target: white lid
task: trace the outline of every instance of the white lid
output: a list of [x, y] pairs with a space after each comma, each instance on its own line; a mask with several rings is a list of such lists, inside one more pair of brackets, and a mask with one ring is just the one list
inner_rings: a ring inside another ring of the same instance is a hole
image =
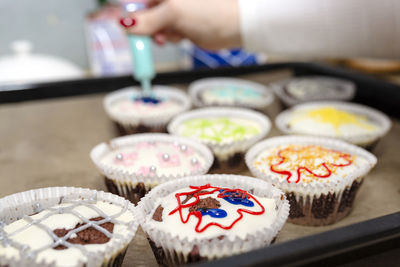
[[22, 40], [16, 41], [11, 44], [11, 48], [15, 54], [0, 57], [0, 82], [3, 83], [28, 82], [41, 82], [55, 80], [61, 80], [81, 78], [84, 77], [84, 72], [80, 68], [69, 62], [63, 59], [51, 56], [31, 53], [32, 45], [29, 41]]

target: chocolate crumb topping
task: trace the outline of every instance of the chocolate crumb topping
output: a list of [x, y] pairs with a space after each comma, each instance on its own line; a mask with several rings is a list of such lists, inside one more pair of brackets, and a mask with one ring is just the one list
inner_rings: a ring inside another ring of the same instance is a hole
[[[76, 232], [76, 237], [70, 238], [66, 241], [73, 244], [79, 244], [83, 245], [92, 244], [102, 244], [107, 243], [110, 239], [104, 234], [98, 230], [93, 227], [89, 227], [77, 233]], [[69, 232], [82, 226], [86, 223], [79, 223], [72, 229], [55, 229], [53, 232], [60, 238], [64, 236]], [[114, 224], [115, 223], [107, 222], [99, 225], [111, 233], [113, 232]], [[103, 217], [96, 217], [89, 220], [92, 221], [100, 221], [104, 219]], [[67, 249], [68, 248], [62, 245], [53, 248], [59, 250]]]
[[215, 209], [220, 207], [221, 206], [219, 201], [217, 199], [210, 197], [206, 197], [208, 198], [200, 199], [198, 203], [189, 208], [189, 212], [200, 210]]
[[[194, 195], [195, 194], [191, 194], [187, 195], [185, 199], [182, 203], [183, 204], [187, 203]], [[196, 193], [197, 194], [204, 192], [207, 192], [205, 190], [201, 190]]]
[[162, 219], [163, 208], [164, 209], [160, 204], [156, 209], [152, 217], [152, 219], [156, 221], [160, 222], [164, 221]]

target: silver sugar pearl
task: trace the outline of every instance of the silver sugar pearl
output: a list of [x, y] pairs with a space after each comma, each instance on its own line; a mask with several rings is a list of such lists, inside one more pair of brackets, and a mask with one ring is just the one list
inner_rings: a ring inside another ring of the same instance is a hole
[[180, 148], [181, 151], [184, 152], [187, 150], [187, 146], [185, 145], [181, 145]]
[[162, 155], [163, 160], [168, 161], [170, 157], [168, 153], [167, 155], [166, 153]]
[[196, 158], [192, 158], [191, 161], [192, 165], [194, 165], [198, 164], [198, 159]]
[[118, 153], [115, 157], [118, 161], [122, 161], [123, 159], [123, 155], [120, 153]]
[[156, 166], [150, 166], [149, 170], [154, 173], [156, 170]]

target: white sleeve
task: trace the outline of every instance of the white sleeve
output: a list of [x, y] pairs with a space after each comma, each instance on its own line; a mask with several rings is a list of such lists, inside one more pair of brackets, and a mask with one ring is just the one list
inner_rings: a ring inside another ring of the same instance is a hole
[[400, 0], [238, 0], [239, 4], [242, 39], [245, 49], [255, 52], [264, 52], [272, 54], [297, 55], [332, 57], [357, 57], [355, 56], [386, 58], [400, 58]]

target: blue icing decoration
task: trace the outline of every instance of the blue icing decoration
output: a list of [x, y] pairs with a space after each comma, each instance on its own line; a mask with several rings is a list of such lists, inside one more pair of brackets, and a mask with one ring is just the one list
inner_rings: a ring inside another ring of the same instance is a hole
[[238, 99], [239, 100], [244, 97], [247, 98], [256, 98], [261, 96], [262, 95], [258, 92], [250, 88], [246, 88], [235, 86], [224, 86], [226, 87], [219, 88], [215, 88], [211, 89], [212, 93], [219, 97], [228, 98]]
[[227, 212], [225, 210], [221, 209], [204, 209], [198, 211], [200, 211], [202, 215], [203, 216], [208, 215], [214, 218], [223, 218], [227, 216]]
[[[235, 193], [238, 194], [235, 192], [228, 192], [223, 194], [226, 197], [223, 197], [223, 199], [232, 204], [237, 205], [241, 205], [249, 207], [253, 207], [254, 205], [253, 201], [249, 200], [246, 195], [243, 199], [241, 196], [234, 196]], [[221, 193], [225, 191], [221, 189], [220, 191]]]
[[159, 103], [163, 100], [159, 99], [158, 99], [154, 97], [149, 97], [144, 96], [140, 97], [133, 97], [133, 101], [140, 101], [144, 103], [158, 104]]

